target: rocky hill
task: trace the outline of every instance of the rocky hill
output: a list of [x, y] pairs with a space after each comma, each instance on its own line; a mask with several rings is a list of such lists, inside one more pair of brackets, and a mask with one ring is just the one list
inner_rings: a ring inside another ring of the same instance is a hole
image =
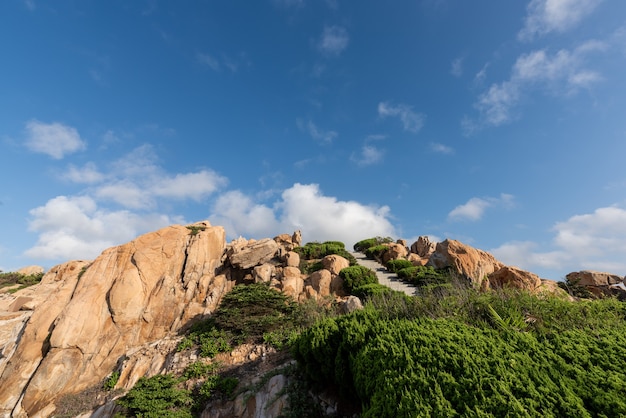
[[[346, 291], [340, 272], [351, 264], [345, 256], [329, 255], [321, 258], [315, 271], [310, 272], [296, 249], [302, 245], [300, 232], [259, 240], [237, 239], [227, 244], [224, 229], [205, 221], [186, 226], [175, 225], [141, 236], [126, 244], [107, 249], [94, 261], [72, 261], [56, 266], [46, 273], [39, 284], [11, 293], [0, 293], [0, 417], [47, 417], [58, 413], [60, 399], [98, 387], [115, 371], [117, 379], [111, 385], [122, 394], [129, 390], [143, 377], [172, 372], [179, 373], [197, 358], [195, 354], [186, 357], [177, 350], [185, 331], [193, 324], [210, 317], [215, 313], [223, 297], [238, 284], [263, 283], [298, 302], [333, 303], [340, 307], [355, 309], [361, 304]], [[449, 269], [472, 286], [483, 291], [508, 287], [526, 290], [535, 294], [556, 294], [563, 298], [571, 298], [557, 283], [542, 279], [533, 274], [501, 263], [489, 254], [453, 240], [433, 243], [423, 236], [409, 248], [404, 242], [386, 243], [376, 257], [383, 263], [399, 259], [406, 260], [415, 266]], [[228, 402], [214, 402], [201, 414], [206, 417], [247, 416], [276, 416], [282, 411], [285, 401], [274, 403], [289, 379], [280, 373], [274, 378], [257, 385], [254, 391]], [[568, 277], [572, 286], [582, 286], [596, 296], [610, 295], [620, 291], [614, 285], [622, 282], [622, 278], [608, 273], [578, 272]], [[242, 344], [222, 360], [231, 365], [241, 365], [277, 352], [265, 344]], [[276, 361], [251, 369], [253, 374], [288, 365], [291, 358], [278, 356]], [[117, 406], [103, 398], [105, 404], [93, 416], [111, 416]], [[317, 399], [332, 413], [332, 396], [328, 394]]]

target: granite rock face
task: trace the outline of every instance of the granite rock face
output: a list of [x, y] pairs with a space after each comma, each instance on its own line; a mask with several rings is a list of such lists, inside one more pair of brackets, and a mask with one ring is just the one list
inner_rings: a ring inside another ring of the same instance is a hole
[[[194, 224], [195, 232], [183, 226], [171, 226], [142, 236], [126, 244], [106, 250], [91, 264], [84, 262], [70, 262], [53, 268], [42, 280], [41, 291], [46, 293], [46, 300], [39, 304], [27, 324], [15, 350], [0, 377], [0, 416], [48, 416], [54, 409], [54, 400], [63, 394], [77, 392], [98, 383], [112, 371], [118, 361], [129, 349], [173, 335], [184, 325], [196, 317], [210, 314], [217, 306], [221, 298], [233, 285], [225, 275], [216, 275], [225, 246], [225, 233], [222, 227], [213, 227], [207, 222]], [[50, 282], [57, 282], [56, 288], [52, 290], [45, 285]]]

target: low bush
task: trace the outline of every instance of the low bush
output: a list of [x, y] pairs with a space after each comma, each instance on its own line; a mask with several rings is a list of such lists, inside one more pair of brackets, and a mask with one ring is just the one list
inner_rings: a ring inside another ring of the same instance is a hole
[[347, 293], [352, 294], [353, 290], [367, 284], [378, 284], [378, 280], [375, 272], [370, 269], [359, 265], [351, 266], [343, 269], [339, 272], [339, 276], [343, 279], [343, 285], [344, 289]]
[[14, 272], [7, 272], [5, 273], [0, 273], [0, 288], [12, 286], [17, 285], [21, 285], [16, 288], [11, 290], [13, 292], [31, 286], [40, 282], [44, 274], [40, 273], [31, 275], [25, 275], [20, 273]]
[[393, 239], [389, 237], [375, 237], [371, 238], [365, 239], [354, 244], [353, 249], [358, 252], [365, 252], [368, 248], [382, 244], [389, 243], [393, 242]]
[[378, 245], [370, 247], [364, 251], [367, 258], [372, 259], [381, 259], [383, 254], [388, 250], [388, 246], [384, 245]]
[[397, 273], [400, 270], [407, 268], [413, 267], [413, 265], [409, 260], [403, 259], [397, 259], [395, 260], [391, 260], [387, 262], [386, 267], [389, 271], [393, 273]]
[[334, 254], [339, 255], [347, 259], [351, 265], [356, 265], [357, 263], [356, 259], [345, 248], [344, 243], [336, 241], [327, 241], [323, 243], [312, 242], [308, 243], [304, 246], [295, 248], [294, 251], [298, 253], [303, 260], [318, 260], [324, 258], [325, 256]]
[[170, 418], [189, 418], [193, 417], [191, 410], [194, 403], [190, 391], [180, 387], [181, 379], [177, 378], [170, 374], [158, 375], [148, 378], [140, 378], [133, 388], [123, 397], [117, 400], [117, 403], [125, 408], [128, 415], [134, 417], [157, 418], [163, 417]]
[[[620, 352], [626, 341], [626, 307], [614, 300], [573, 303], [552, 298], [540, 299], [523, 292], [480, 294], [468, 288], [465, 294], [457, 294], [453, 303], [446, 294], [438, 303], [458, 305], [456, 309], [435, 311], [447, 317], [429, 318], [421, 315], [421, 298], [382, 300], [375, 309], [370, 301], [364, 310], [340, 317], [324, 319], [299, 336], [293, 353], [311, 380], [322, 385], [336, 385], [345, 398], [363, 406], [362, 417], [497, 416], [542, 417], [579, 416], [626, 416], [626, 404], [622, 391], [626, 384], [626, 360]], [[519, 318], [526, 318], [525, 332], [519, 329]], [[609, 320], [605, 328], [599, 324]], [[526, 321], [532, 315], [535, 321]]]
[[421, 287], [423, 286], [443, 284], [451, 281], [453, 277], [452, 277], [447, 269], [439, 270], [435, 269], [431, 266], [411, 266], [398, 270], [397, 274], [399, 278]]

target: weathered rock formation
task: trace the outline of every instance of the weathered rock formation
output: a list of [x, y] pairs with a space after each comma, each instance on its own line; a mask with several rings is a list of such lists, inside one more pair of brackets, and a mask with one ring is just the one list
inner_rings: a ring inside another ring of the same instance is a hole
[[611, 273], [583, 270], [584, 271], [572, 272], [566, 275], [566, 279], [569, 284], [576, 287], [582, 287], [594, 297], [598, 298], [615, 296], [622, 300], [626, 299], [626, 289], [620, 286], [616, 286], [625, 280], [621, 277]]
[[175, 334], [192, 319], [211, 313], [218, 306], [221, 296], [234, 285], [225, 275], [216, 275], [225, 244], [224, 228], [211, 226], [206, 222], [195, 224], [196, 234], [182, 226], [172, 226], [140, 237], [130, 243], [106, 250], [90, 265], [86, 262], [70, 262], [53, 268], [42, 280], [41, 292], [53, 282], [56, 286], [36, 308], [23, 331], [16, 348], [0, 377], [0, 416], [49, 416], [54, 409], [54, 401], [59, 395], [79, 391], [98, 383], [113, 370], [119, 359], [131, 349]]
[[434, 252], [430, 255], [427, 265], [432, 266], [437, 269], [451, 267], [464, 277], [470, 280], [475, 287], [480, 288], [484, 286], [485, 279], [491, 274], [503, 267], [504, 264], [495, 259], [492, 255], [484, 251], [473, 248], [455, 240], [448, 239], [437, 244]]

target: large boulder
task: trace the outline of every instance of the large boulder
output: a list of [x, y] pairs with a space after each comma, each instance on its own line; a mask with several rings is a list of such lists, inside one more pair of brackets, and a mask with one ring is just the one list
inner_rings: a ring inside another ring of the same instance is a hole
[[252, 242], [240, 248], [238, 247], [233, 247], [233, 251], [228, 257], [230, 264], [234, 267], [240, 269], [248, 269], [265, 263], [272, 259], [277, 253], [280, 247], [276, 241], [272, 239], [267, 238], [261, 240]]
[[404, 258], [409, 254], [408, 249], [404, 245], [397, 243], [390, 243], [384, 244], [388, 247], [386, 251], [382, 254], [382, 264], [386, 264], [388, 261], [393, 260]]
[[332, 272], [326, 269], [321, 269], [310, 274], [309, 280], [313, 288], [319, 296], [323, 297], [330, 296], [331, 292]]
[[215, 276], [225, 245], [225, 234], [223, 228], [210, 226], [208, 222], [194, 224], [193, 230], [177, 225], [144, 235], [126, 244], [106, 250], [84, 271], [81, 266], [70, 263], [55, 267], [44, 278], [44, 282], [51, 275], [63, 283], [54, 294], [36, 308], [11, 359], [0, 377], [0, 416], [50, 416], [54, 409], [54, 400], [63, 395], [78, 392], [101, 382], [113, 369], [121, 358], [134, 348], [175, 334], [192, 319], [208, 315], [215, 310], [223, 294], [232, 288], [233, 284], [225, 275]]
[[566, 275], [566, 278], [570, 283], [582, 286], [608, 286], [622, 283], [623, 279], [622, 277], [609, 273], [585, 270], [584, 271], [572, 272]]
[[451, 267], [458, 273], [471, 280], [472, 284], [479, 288], [483, 287], [487, 283], [483, 283], [489, 275], [503, 267], [504, 264], [495, 259], [492, 255], [484, 251], [479, 250], [455, 240], [448, 239], [437, 244], [435, 250], [430, 256], [427, 265], [437, 269]]
[[541, 278], [534, 274], [515, 267], [505, 266], [490, 274], [488, 278], [489, 287], [494, 288], [502, 288], [506, 287], [526, 290], [533, 291], [539, 287], [542, 283]]
[[436, 243], [430, 241], [430, 239], [426, 236], [419, 236], [417, 241], [412, 244], [410, 248], [410, 252], [416, 254], [422, 258], [426, 258], [430, 256], [434, 252], [436, 248]]
[[341, 256], [335, 254], [331, 254], [324, 257], [321, 261], [323, 268], [329, 271], [333, 275], [338, 275], [340, 271], [350, 265], [348, 260]]

